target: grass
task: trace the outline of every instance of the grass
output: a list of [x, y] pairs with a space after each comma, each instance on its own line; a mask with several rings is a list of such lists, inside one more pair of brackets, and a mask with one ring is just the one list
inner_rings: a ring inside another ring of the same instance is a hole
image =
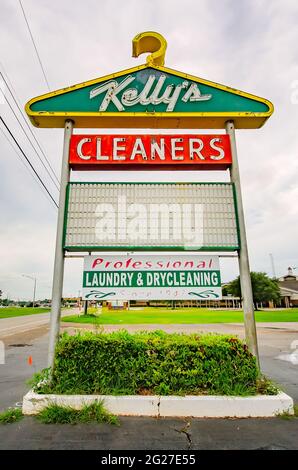
[[97, 401], [90, 405], [86, 405], [80, 410], [76, 410], [70, 407], [60, 406], [54, 404], [50, 405], [41, 411], [36, 417], [40, 421], [45, 424], [69, 424], [90, 423], [94, 422], [99, 423], [106, 423], [115, 425], [119, 425], [119, 421], [117, 417], [107, 411], [104, 407], [103, 402]]
[[19, 421], [23, 418], [22, 410], [18, 408], [9, 408], [9, 409], [1, 413], [0, 414], [0, 424], [6, 424], [13, 423]]
[[[63, 317], [63, 322], [69, 322], [86, 323], [102, 325], [107, 324], [187, 324], [225, 323], [243, 323], [243, 311], [214, 310], [203, 308], [182, 308], [170, 309], [159, 307], [145, 307], [145, 309], [124, 311], [118, 310], [110, 310], [103, 308], [101, 314], [97, 316], [88, 312], [88, 315], [74, 315]], [[256, 322], [298, 322], [298, 308], [289, 310], [261, 311], [256, 311]]]
[[49, 312], [50, 310], [49, 308], [39, 307], [33, 307], [35, 308], [29, 307], [7, 307], [3, 308], [0, 308], [0, 319], [3, 318], [8, 318], [22, 316], [36, 314]]
[[298, 405], [294, 405], [294, 414], [290, 414], [287, 412], [286, 411], [282, 413], [277, 414], [276, 416], [282, 419], [287, 420], [293, 419], [298, 417]]

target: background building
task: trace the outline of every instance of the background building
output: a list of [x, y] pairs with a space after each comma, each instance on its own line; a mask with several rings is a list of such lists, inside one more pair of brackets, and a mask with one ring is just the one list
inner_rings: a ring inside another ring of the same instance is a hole
[[291, 307], [298, 306], [298, 276], [294, 275], [292, 267], [288, 267], [288, 273], [284, 276], [279, 278], [278, 283], [280, 288], [281, 296], [281, 305], [287, 308]]

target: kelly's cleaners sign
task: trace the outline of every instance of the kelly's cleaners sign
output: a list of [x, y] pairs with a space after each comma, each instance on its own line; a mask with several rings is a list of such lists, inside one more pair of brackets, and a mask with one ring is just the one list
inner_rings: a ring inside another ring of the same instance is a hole
[[218, 256], [180, 255], [149, 255], [105, 255], [85, 257], [83, 277], [83, 298], [87, 300], [145, 300], [150, 299], [177, 300], [181, 299], [190, 300], [221, 299], [221, 282]]
[[153, 169], [169, 169], [169, 167], [179, 166], [179, 169], [192, 169], [207, 170], [211, 169], [224, 170], [232, 163], [229, 135], [71, 135], [69, 162], [71, 167], [75, 170], [83, 170], [102, 169], [115, 170], [124, 165], [126, 169], [143, 169], [147, 166]]

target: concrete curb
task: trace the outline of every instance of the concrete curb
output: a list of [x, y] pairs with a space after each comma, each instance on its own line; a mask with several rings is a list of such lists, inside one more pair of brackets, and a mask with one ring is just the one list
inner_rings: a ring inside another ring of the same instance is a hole
[[98, 395], [65, 395], [47, 394], [41, 395], [31, 390], [24, 396], [22, 410], [24, 415], [34, 415], [38, 413], [50, 404], [56, 404], [62, 406], [68, 406], [77, 410], [82, 408], [82, 406], [101, 400], [108, 411], [120, 416], [184, 417], [217, 418], [234, 417], [238, 418], [255, 417], [273, 417], [281, 413], [285, 413], [294, 414], [293, 402], [292, 398], [282, 392], [277, 395], [260, 395], [249, 397], [203, 396], [122, 396]]
[[155, 396], [121, 396], [99, 395], [75, 395], [37, 394], [31, 390], [23, 397], [23, 414], [28, 415], [38, 414], [42, 410], [50, 404], [56, 404], [62, 406], [68, 406], [77, 410], [81, 409], [85, 405], [89, 405], [97, 401], [102, 400], [106, 409], [112, 413], [119, 415], [144, 416], [158, 416], [159, 397]]

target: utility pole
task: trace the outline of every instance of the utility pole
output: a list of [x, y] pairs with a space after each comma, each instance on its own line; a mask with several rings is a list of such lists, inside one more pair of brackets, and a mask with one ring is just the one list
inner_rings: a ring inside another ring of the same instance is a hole
[[36, 277], [31, 276], [23, 274], [22, 276], [30, 279], [34, 281], [33, 299], [33, 308], [35, 307], [35, 303], [36, 291], [36, 285], [37, 281]]
[[274, 261], [273, 254], [271, 253], [269, 253], [270, 260], [271, 262], [272, 274], [274, 279], [276, 279], [276, 274]]
[[52, 289], [52, 302], [50, 322], [50, 332], [48, 356], [48, 366], [53, 368], [54, 360], [55, 350], [60, 328], [61, 306], [62, 293], [63, 289], [64, 265], [65, 257], [63, 245], [63, 240], [64, 218], [67, 186], [69, 181], [70, 172], [68, 160], [69, 154], [70, 141], [73, 129], [73, 122], [69, 120], [65, 121], [63, 153], [61, 174], [59, 203], [57, 229], [53, 280]]
[[237, 150], [236, 145], [234, 121], [226, 121], [226, 132], [230, 137], [232, 157], [232, 165], [230, 169], [230, 173], [231, 181], [234, 185], [236, 200], [236, 207], [239, 227], [240, 243], [240, 248], [238, 254], [241, 290], [243, 301], [244, 320], [246, 341], [248, 347], [252, 354], [256, 357], [257, 364], [259, 367], [259, 358], [254, 310], [252, 286], [251, 282], [249, 262], [245, 224], [242, 198]]

